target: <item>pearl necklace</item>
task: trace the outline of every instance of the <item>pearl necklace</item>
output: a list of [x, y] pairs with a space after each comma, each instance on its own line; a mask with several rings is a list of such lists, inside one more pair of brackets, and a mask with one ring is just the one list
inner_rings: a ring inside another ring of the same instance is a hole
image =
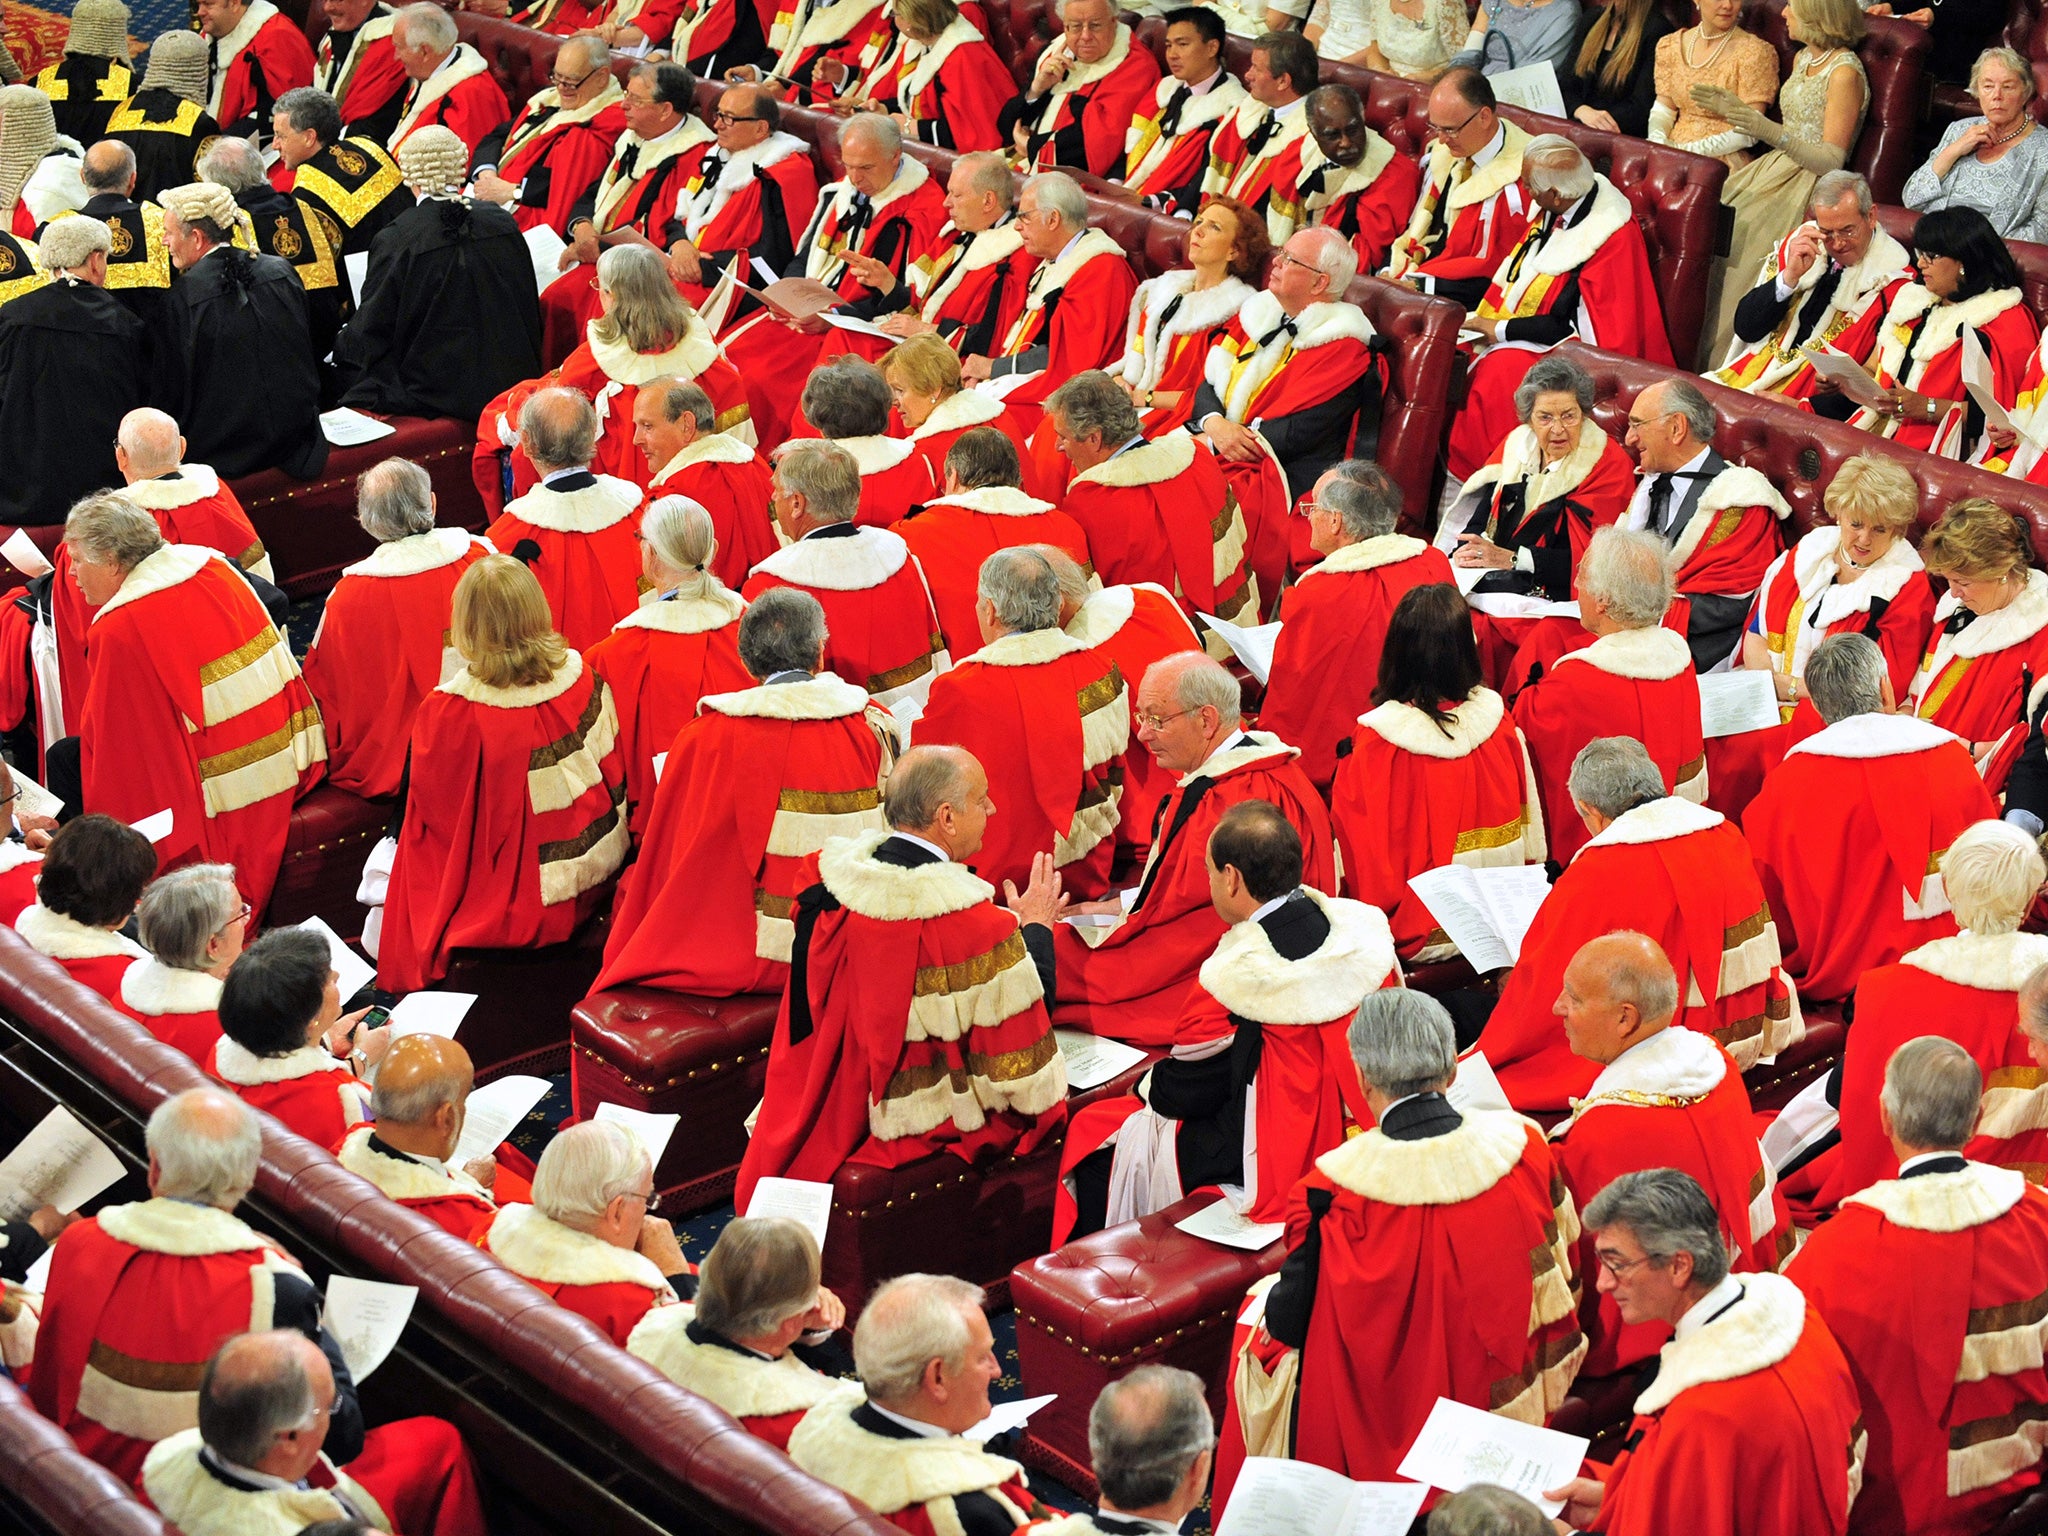
[[[1732, 27], [1715, 38], [1704, 59], [1696, 62], [1683, 36], [1681, 40], [1681, 52], [1683, 61], [1688, 68], [1699, 70], [1711, 66], [1725, 48], [1736, 29]], [[1703, 24], [1691, 29], [1702, 45], [1708, 43]]]
[[1988, 139], [1983, 148], [1996, 148], [2016, 140], [2028, 132], [2034, 124], [2031, 117], [2023, 115], [2019, 125], [2012, 131], [2000, 137]]

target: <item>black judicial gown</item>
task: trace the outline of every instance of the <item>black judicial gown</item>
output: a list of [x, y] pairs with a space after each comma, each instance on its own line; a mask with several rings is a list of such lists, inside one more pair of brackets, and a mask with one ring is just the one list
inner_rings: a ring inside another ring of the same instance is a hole
[[306, 293], [291, 266], [277, 257], [217, 247], [183, 275], [171, 290], [168, 308], [174, 357], [163, 375], [176, 404], [165, 406], [176, 416], [188, 441], [187, 459], [211, 465], [225, 479], [276, 467], [300, 480], [315, 477], [324, 466], [328, 448], [319, 423], [320, 379], [309, 327]]
[[153, 373], [146, 325], [115, 297], [93, 285], [61, 277], [0, 307], [0, 475], [0, 523], [32, 526], [62, 523], [73, 501], [104, 487], [123, 483], [114, 458], [114, 438], [124, 414], [149, 404]]

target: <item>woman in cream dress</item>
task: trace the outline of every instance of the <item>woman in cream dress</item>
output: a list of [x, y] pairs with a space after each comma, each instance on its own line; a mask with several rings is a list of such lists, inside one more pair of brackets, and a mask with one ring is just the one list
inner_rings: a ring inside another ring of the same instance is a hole
[[1441, 72], [1466, 39], [1470, 24], [1463, 0], [1316, 0], [1303, 33], [1323, 58], [1356, 64], [1413, 79], [1429, 79]]
[[1760, 112], [1769, 106], [1778, 85], [1777, 55], [1768, 42], [1738, 26], [1741, 0], [1698, 0], [1699, 23], [1662, 38], [1657, 45], [1655, 73], [1657, 100], [1649, 119], [1649, 140], [1727, 161], [1731, 170], [1745, 163], [1757, 136], [1734, 127], [1719, 111], [1707, 108], [1699, 98], [1698, 87], [1711, 87]]

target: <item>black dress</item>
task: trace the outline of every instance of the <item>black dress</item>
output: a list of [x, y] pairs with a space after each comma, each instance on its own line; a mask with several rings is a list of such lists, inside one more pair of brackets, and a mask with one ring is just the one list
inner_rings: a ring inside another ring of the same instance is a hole
[[1612, 38], [1584, 77], [1574, 73], [1576, 61], [1590, 30], [1607, 11], [1589, 4], [1582, 12], [1559, 84], [1568, 116], [1583, 106], [1607, 112], [1616, 120], [1621, 133], [1638, 138], [1647, 137], [1649, 115], [1656, 101], [1655, 62], [1658, 41], [1675, 28], [1654, 0], [1648, 14], [1632, 71], [1622, 92], [1610, 93], [1601, 88], [1600, 76], [1612, 51]]

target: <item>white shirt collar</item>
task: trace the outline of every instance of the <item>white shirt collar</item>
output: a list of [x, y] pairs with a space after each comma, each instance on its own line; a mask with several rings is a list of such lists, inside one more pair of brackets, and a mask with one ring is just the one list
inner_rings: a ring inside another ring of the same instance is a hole
[[1180, 1529], [1178, 1524], [1154, 1518], [1131, 1514], [1104, 1505], [1098, 1510], [1101, 1515], [1118, 1521], [1137, 1525], [1164, 1536], [1176, 1536]]
[[1246, 921], [1257, 922], [1278, 909], [1295, 896], [1299, 892], [1300, 886], [1286, 893], [1281, 896], [1267, 901], [1257, 908]]
[[[1698, 453], [1675, 471], [1657, 473], [1661, 474], [1672, 473], [1690, 473], [1698, 471], [1704, 463], [1712, 449], [1710, 444], [1701, 448]], [[1654, 473], [1649, 479], [1657, 478]]]
[[1071, 238], [1054, 259], [1055, 263], [1064, 260], [1075, 248], [1085, 236], [1087, 232], [1085, 228]]
[[1900, 1163], [1897, 1176], [1902, 1177], [1910, 1170], [1920, 1165], [1934, 1160], [1952, 1158], [1961, 1156], [1961, 1152], [1944, 1150], [1922, 1153], [1906, 1159]]
[[1472, 165], [1476, 169], [1487, 164], [1501, 152], [1506, 143], [1505, 122], [1497, 126], [1495, 135], [1483, 148], [1471, 157]]
[[540, 482], [541, 486], [551, 486], [555, 481], [569, 476], [587, 474], [592, 473], [587, 466], [575, 466], [555, 471], [543, 476]]
[[643, 147], [650, 147], [662, 143], [679, 132], [689, 121], [687, 115], [681, 119], [670, 129], [652, 138], [641, 141]]
[[1605, 1066], [1602, 1071], [1617, 1066], [1629, 1056], [1637, 1053], [1662, 1038], [1666, 1031], [1660, 1030], [1655, 1034], [1630, 1046]]
[[461, 48], [461, 43], [458, 41], [441, 60], [430, 74], [429, 78], [442, 72], [453, 64]]
[[1687, 1311], [1674, 1327], [1674, 1340], [1681, 1340], [1700, 1330], [1706, 1323], [1743, 1294], [1743, 1287], [1735, 1275], [1729, 1274]]
[[[906, 831], [892, 830], [891, 835], [910, 842], [937, 855], [944, 861], [951, 862], [951, 857], [946, 850], [927, 840]], [[887, 1412], [877, 1407], [878, 1412]]]
[[1220, 85], [1225, 78], [1227, 72], [1220, 65], [1212, 75], [1202, 82], [1189, 85], [1190, 97], [1206, 95]]
[[1302, 114], [1306, 108], [1306, 97], [1301, 97], [1292, 102], [1271, 109], [1271, 115], [1275, 120], [1284, 121]]
[[[893, 1423], [911, 1431], [923, 1438], [951, 1438], [948, 1432], [941, 1427], [895, 1413], [881, 1406], [870, 1398], [867, 1404], [874, 1412]], [[898, 836], [910, 836], [899, 832]], [[913, 841], [923, 841], [913, 837]]]
[[234, 1462], [209, 1447], [203, 1447], [203, 1455], [219, 1471], [240, 1481], [266, 1491], [302, 1491], [308, 1485], [303, 1481], [295, 1482], [255, 1470]]
[[1241, 728], [1220, 742], [1211, 754], [1205, 759], [1201, 767], [1205, 767], [1223, 753], [1250, 743], [1247, 735]]

